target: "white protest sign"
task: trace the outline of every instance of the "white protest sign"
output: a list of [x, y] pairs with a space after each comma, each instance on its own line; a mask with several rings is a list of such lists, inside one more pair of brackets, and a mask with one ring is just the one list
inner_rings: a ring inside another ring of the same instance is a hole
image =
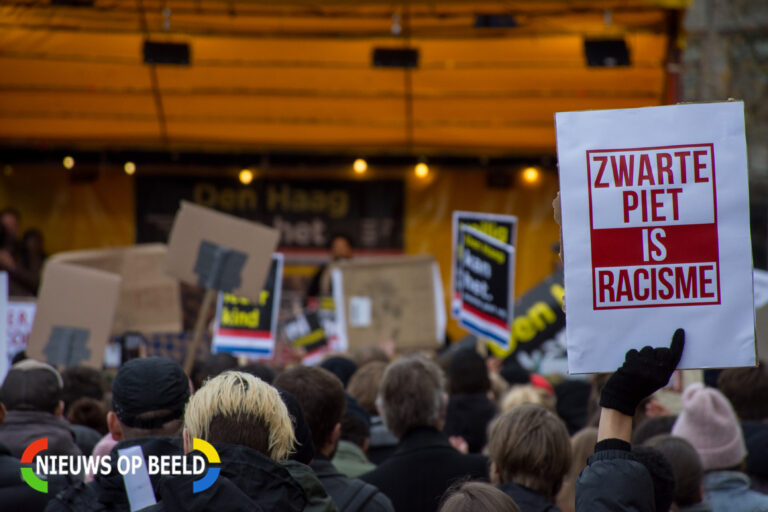
[[570, 373], [611, 372], [621, 364], [627, 350], [648, 345], [667, 346], [676, 327], [686, 330], [686, 345], [679, 369], [755, 365], [754, 317], [752, 287], [752, 265], [748, 205], [748, 184], [743, 109], [741, 101], [617, 110], [556, 113], [565, 271], [568, 359]]
[[9, 362], [18, 353], [26, 349], [29, 336], [31, 331], [35, 316], [36, 308], [36, 302], [31, 298], [10, 298], [7, 305], [7, 352]]

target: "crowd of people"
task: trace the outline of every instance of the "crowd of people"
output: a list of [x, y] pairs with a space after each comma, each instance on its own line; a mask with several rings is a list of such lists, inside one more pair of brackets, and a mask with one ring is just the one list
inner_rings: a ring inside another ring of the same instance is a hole
[[456, 345], [437, 354], [417, 353], [391, 358], [384, 351], [371, 347], [329, 357], [318, 366], [295, 366], [280, 370], [259, 364], [241, 365], [229, 354], [216, 354], [198, 363], [190, 376], [171, 358], [135, 358], [124, 363], [114, 376], [84, 366], [58, 370], [44, 363], [21, 357], [11, 368], [0, 390], [0, 502], [4, 511], [134, 511], [126, 477], [115, 467], [91, 475], [85, 466], [66, 474], [37, 476], [48, 481], [47, 495], [34, 490], [21, 479], [21, 455], [34, 440], [48, 438], [47, 455], [92, 455], [100, 458], [139, 445], [144, 457], [191, 454], [195, 438], [211, 443], [220, 456], [220, 475], [209, 489], [193, 494], [194, 475], [149, 474], [152, 500], [145, 511], [424, 511], [676, 511], [747, 512], [768, 510], [768, 471], [764, 468], [768, 446], [768, 373], [765, 366], [722, 371], [714, 386], [693, 383], [682, 394], [682, 411], [675, 416], [654, 400], [654, 393], [667, 384], [684, 350], [684, 332], [678, 329], [669, 348], [631, 350], [617, 372], [587, 381], [531, 375], [513, 361], [499, 362], [480, 353], [474, 346]]

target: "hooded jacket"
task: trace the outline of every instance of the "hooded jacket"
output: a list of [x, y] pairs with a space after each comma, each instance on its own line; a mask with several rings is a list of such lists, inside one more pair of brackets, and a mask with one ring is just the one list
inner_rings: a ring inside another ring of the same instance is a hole
[[0, 440], [10, 451], [14, 457], [20, 458], [28, 445], [41, 438], [48, 437], [48, 455], [82, 455], [81, 449], [75, 444], [75, 436], [68, 422], [62, 418], [51, 413], [42, 411], [11, 410], [7, 412], [3, 422], [0, 426]]
[[193, 481], [200, 478], [195, 476], [177, 476], [163, 480], [156, 491], [157, 505], [145, 509], [141, 512], [200, 512], [207, 511], [226, 512], [253, 511], [276, 512], [302, 512], [308, 503], [302, 486], [292, 478], [287, 469], [261, 453], [245, 446], [226, 444], [214, 444], [221, 460], [221, 472], [212, 486], [205, 490], [197, 493], [192, 493]]

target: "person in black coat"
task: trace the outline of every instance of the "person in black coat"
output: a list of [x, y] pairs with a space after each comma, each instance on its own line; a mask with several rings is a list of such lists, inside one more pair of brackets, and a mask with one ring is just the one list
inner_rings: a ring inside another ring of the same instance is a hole
[[436, 364], [421, 357], [406, 357], [390, 365], [386, 370], [381, 382], [379, 399], [382, 415], [388, 428], [400, 441], [393, 455], [374, 470], [360, 478], [376, 486], [389, 497], [398, 512], [425, 512], [437, 510], [442, 496], [450, 486], [461, 480], [481, 479], [488, 480], [488, 461], [483, 455], [467, 455], [460, 453], [452, 447], [447, 436], [441, 431], [445, 419], [446, 399], [443, 374]]
[[458, 351], [450, 361], [448, 369], [448, 386], [450, 395], [447, 407], [445, 424], [443, 430], [446, 435], [462, 437], [466, 442], [470, 453], [480, 453], [485, 446], [487, 439], [486, 433], [488, 425], [497, 412], [496, 404], [488, 397], [491, 387], [485, 360], [472, 348], [466, 348]]

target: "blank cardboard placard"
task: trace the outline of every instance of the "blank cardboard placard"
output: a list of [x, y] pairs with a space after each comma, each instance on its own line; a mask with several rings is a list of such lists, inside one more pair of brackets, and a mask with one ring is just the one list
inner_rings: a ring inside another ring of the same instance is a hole
[[139, 332], [147, 335], [155, 333], [179, 333], [182, 329], [182, 314], [180, 300], [179, 281], [165, 273], [165, 263], [167, 248], [164, 244], [144, 244], [129, 247], [67, 252], [52, 256], [51, 261], [73, 264], [117, 274], [122, 277], [122, 285], [117, 309], [111, 331], [112, 335], [121, 335], [127, 332]]
[[168, 273], [187, 283], [226, 292], [255, 301], [259, 300], [279, 238], [279, 231], [260, 224], [248, 221], [188, 202], [182, 201], [180, 209], [176, 216], [169, 239], [166, 269]]
[[399, 350], [432, 348], [441, 341], [440, 331], [444, 330], [445, 318], [442, 301], [442, 288], [439, 284], [439, 270], [435, 272], [437, 264], [432, 257], [415, 256], [366, 261], [353, 261], [341, 263], [334, 272], [334, 297], [337, 307], [337, 318], [341, 343], [350, 350], [367, 345], [378, 345], [383, 341], [393, 340]]
[[119, 298], [122, 279], [119, 275], [72, 264], [52, 261], [45, 265], [35, 318], [26, 351], [31, 358], [48, 362], [55, 366], [85, 365], [97, 368], [102, 368], [105, 349], [109, 338]]

